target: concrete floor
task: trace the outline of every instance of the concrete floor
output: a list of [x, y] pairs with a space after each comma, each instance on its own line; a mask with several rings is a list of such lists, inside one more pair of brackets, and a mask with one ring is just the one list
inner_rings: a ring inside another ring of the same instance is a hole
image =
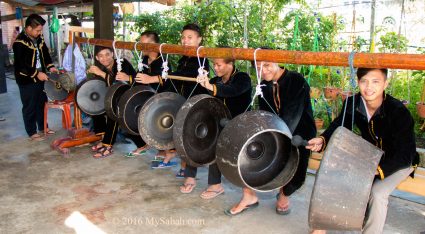
[[[0, 114], [8, 119], [0, 123], [0, 214], [0, 233], [75, 233], [74, 229], [66, 226], [65, 219], [70, 227], [76, 222], [85, 223], [89, 233], [101, 230], [107, 233], [283, 233], [308, 233], [308, 206], [314, 180], [314, 176], [309, 175], [304, 186], [291, 197], [292, 213], [287, 216], [277, 216], [274, 211], [274, 193], [260, 194], [260, 207], [235, 217], [224, 216], [223, 210], [229, 208], [240, 199], [241, 190], [225, 180], [224, 185], [227, 192], [213, 200], [206, 201], [200, 198], [200, 194], [207, 185], [207, 168], [199, 169], [198, 184], [193, 193], [188, 195], [182, 194], [177, 189], [183, 180], [174, 178], [177, 168], [158, 170], [150, 170], [150, 162], [155, 152], [151, 151], [148, 155], [135, 158], [126, 158], [121, 155], [134, 148], [133, 144], [116, 144], [114, 156], [103, 159], [93, 159], [88, 146], [71, 149], [71, 158], [65, 158], [59, 153], [50, 149], [49, 144], [53, 139], [65, 134], [64, 130], [42, 142], [34, 142], [28, 141], [23, 125], [19, 93], [14, 80], [7, 79], [8, 93], [0, 95]], [[389, 211], [384, 233], [425, 233], [425, 206], [397, 198], [390, 197]], [[49, 123], [52, 129], [60, 130], [60, 112], [51, 110]], [[75, 218], [73, 222], [68, 219], [72, 213]]]

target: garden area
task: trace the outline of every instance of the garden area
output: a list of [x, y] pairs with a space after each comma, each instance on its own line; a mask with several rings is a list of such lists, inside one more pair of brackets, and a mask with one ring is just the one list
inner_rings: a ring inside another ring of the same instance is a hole
[[[143, 13], [139, 15], [124, 14], [121, 21], [115, 28], [116, 40], [137, 40], [137, 33], [147, 30], [158, 32], [162, 43], [179, 44], [180, 38], [179, 33], [184, 24], [195, 22], [201, 27], [204, 33], [203, 38], [203, 45], [207, 47], [221, 47], [225, 46], [249, 48], [268, 47], [272, 49], [307, 51], [338, 52], [397, 53], [425, 53], [424, 47], [418, 46], [411, 46], [409, 39], [404, 35], [401, 23], [398, 27], [396, 21], [402, 21], [405, 16], [405, 1], [399, 1], [399, 10], [400, 20], [391, 16], [386, 16], [381, 20], [370, 20], [369, 24], [373, 24], [367, 35], [372, 35], [366, 38], [364, 33], [356, 33], [356, 27], [367, 26], [363, 15], [356, 14], [355, 6], [349, 5], [352, 20], [347, 20], [347, 16], [339, 13], [337, 8], [333, 12], [321, 10], [320, 1], [312, 4], [307, 1], [273, 0], [258, 1], [250, 0], [231, 0], [209, 1], [204, 0], [194, 4], [179, 4], [166, 10], [152, 13]], [[331, 67], [281, 64], [289, 69], [297, 71], [304, 75], [311, 87], [311, 97], [315, 117], [318, 128], [326, 128], [331, 120], [339, 113], [343, 98], [357, 91], [355, 82], [350, 82], [350, 70], [346, 67]], [[403, 101], [415, 119], [418, 147], [425, 147], [425, 134], [424, 119], [425, 115], [418, 112], [423, 109], [425, 86], [425, 71], [401, 70], [389, 70], [390, 85], [387, 89], [387, 93]], [[238, 61], [237, 69], [248, 72], [251, 76], [254, 85], [256, 83], [255, 70], [251, 66], [249, 61]], [[179, 56], [170, 56], [170, 61], [176, 65]], [[125, 28], [132, 33], [126, 35]]]

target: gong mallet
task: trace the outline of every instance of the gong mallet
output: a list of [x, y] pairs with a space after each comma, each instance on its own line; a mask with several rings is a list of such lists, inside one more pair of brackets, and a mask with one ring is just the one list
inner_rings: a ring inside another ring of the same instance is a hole
[[291, 144], [297, 147], [302, 146], [307, 146], [309, 145], [307, 140], [303, 139], [302, 137], [298, 135], [294, 135], [291, 140]]

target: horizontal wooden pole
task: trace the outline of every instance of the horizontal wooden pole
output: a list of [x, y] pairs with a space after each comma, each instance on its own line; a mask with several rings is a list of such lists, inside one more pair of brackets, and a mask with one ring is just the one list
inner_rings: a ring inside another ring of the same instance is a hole
[[[349, 52], [313, 52], [297, 51], [275, 50], [263, 49], [256, 52], [257, 61], [265, 61], [289, 64], [312, 65], [335, 66], [349, 66]], [[356, 53], [353, 61], [355, 67], [384, 68], [418, 70], [425, 70], [425, 54], [400, 54], [378, 53]], [[237, 60], [254, 60], [254, 53], [255, 49], [235, 48], [212, 48], [204, 47], [199, 50], [199, 57], [218, 58], [231, 58]], [[197, 57], [196, 51], [198, 47], [188, 46], [184, 46], [169, 44], [164, 44], [161, 51], [165, 54], [176, 54]], [[159, 52], [160, 44], [148, 43], [137, 43], [137, 50]], [[112, 47], [113, 41], [105, 39], [94, 39], [90, 39], [89, 44], [107, 47]], [[116, 41], [115, 45], [117, 49], [121, 49], [134, 50], [134, 46], [135, 42]], [[87, 38], [79, 37], [75, 37], [75, 43], [87, 43]]]
[[193, 82], [197, 82], [197, 79], [195, 78], [189, 77], [179, 76], [169, 75], [166, 77], [174, 80], [189, 81]]

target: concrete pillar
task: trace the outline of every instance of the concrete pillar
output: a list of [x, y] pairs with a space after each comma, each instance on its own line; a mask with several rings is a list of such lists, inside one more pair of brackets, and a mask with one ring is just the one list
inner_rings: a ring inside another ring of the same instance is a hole
[[113, 23], [113, 0], [95, 0], [93, 1], [94, 23], [94, 37], [96, 38], [109, 39], [113, 40], [114, 38]]
[[[7, 56], [6, 56], [8, 52], [7, 48], [7, 44], [3, 44], [3, 40], [1, 36], [0, 37], [0, 93], [6, 93], [7, 91], [6, 81], [5, 70], [5, 57], [9, 57]], [[2, 35], [2, 29], [1, 18], [0, 21], [0, 35]], [[1, 16], [1, 11], [0, 14]]]

